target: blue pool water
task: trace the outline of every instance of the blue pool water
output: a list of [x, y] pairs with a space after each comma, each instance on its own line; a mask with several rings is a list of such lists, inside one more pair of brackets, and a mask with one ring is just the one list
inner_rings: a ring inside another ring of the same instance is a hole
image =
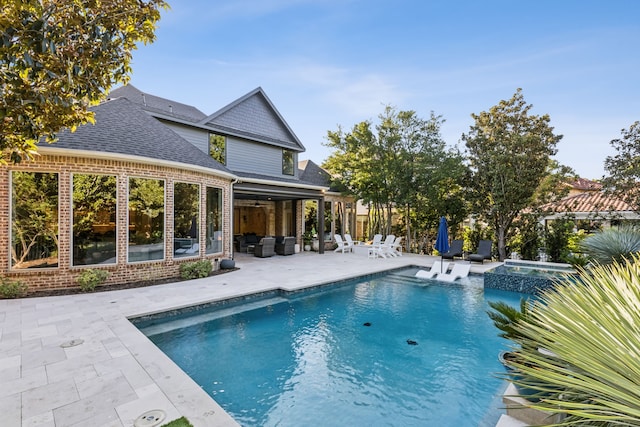
[[462, 426], [495, 425], [501, 409], [500, 397], [505, 384], [494, 375], [503, 370], [496, 355], [509, 344], [497, 336], [497, 330], [486, 314], [488, 300], [501, 300], [516, 306], [522, 294], [482, 288], [482, 278], [466, 278], [462, 286], [446, 286], [434, 281], [418, 281], [410, 277], [416, 270], [333, 286], [321, 291], [299, 293], [289, 297], [275, 296], [236, 306], [197, 310], [187, 314], [138, 322], [138, 327], [243, 426], [342, 426], [346, 425], [397, 426]]

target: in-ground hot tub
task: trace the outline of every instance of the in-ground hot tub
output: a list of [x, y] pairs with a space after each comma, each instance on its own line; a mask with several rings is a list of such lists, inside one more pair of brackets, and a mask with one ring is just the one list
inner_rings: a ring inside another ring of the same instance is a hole
[[535, 294], [552, 287], [555, 281], [560, 280], [574, 280], [577, 274], [576, 270], [570, 264], [507, 259], [504, 264], [484, 273], [484, 287], [524, 293]]

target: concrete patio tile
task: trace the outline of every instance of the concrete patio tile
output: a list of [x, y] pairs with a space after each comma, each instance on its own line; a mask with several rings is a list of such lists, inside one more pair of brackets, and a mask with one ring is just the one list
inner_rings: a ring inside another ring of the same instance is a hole
[[104, 351], [103, 352], [87, 354], [82, 357], [77, 357], [73, 359], [68, 359], [58, 362], [46, 365], [46, 372], [50, 382], [58, 381], [64, 378], [77, 375], [84, 376], [91, 371], [95, 372], [93, 365], [98, 362], [110, 359], [108, 352]]
[[22, 393], [22, 414], [25, 419], [50, 411], [80, 399], [75, 383], [72, 378], [62, 381], [48, 384], [44, 386], [28, 390]]
[[22, 417], [21, 414], [21, 395], [18, 393], [0, 398], [0, 425], [7, 426], [20, 426]]
[[0, 386], [5, 382], [19, 379], [21, 375], [21, 366], [16, 366], [4, 368], [0, 361]]
[[123, 375], [127, 382], [135, 389], [146, 386], [153, 383], [152, 379], [149, 375], [136, 359], [132, 355], [128, 354], [128, 355], [121, 357], [103, 361], [95, 364], [94, 366], [98, 374], [102, 376], [112, 373], [117, 373]]
[[166, 417], [161, 424], [165, 424], [170, 421], [181, 417], [181, 414], [162, 392], [158, 391], [157, 392], [149, 395], [116, 407], [116, 410], [123, 424], [127, 426], [133, 425], [136, 418], [148, 411], [153, 410], [161, 410], [165, 412]]
[[25, 341], [40, 338], [57, 335], [58, 331], [55, 325], [45, 325], [47, 326], [42, 326], [24, 329], [21, 332], [21, 337], [23, 341]]
[[[57, 427], [79, 425], [89, 426], [102, 425], [119, 419], [117, 414], [115, 408], [123, 404], [137, 399], [136, 394], [126, 381], [103, 383], [101, 391], [88, 397], [79, 400], [62, 407], [54, 409], [54, 416]], [[85, 386], [84, 393], [89, 393], [96, 390], [90, 390]], [[116, 379], [115, 375], [111, 380]]]
[[126, 390], [128, 392], [133, 390], [127, 382], [121, 372], [117, 371], [115, 372], [111, 372], [104, 375], [98, 375], [97, 377], [83, 381], [76, 381], [78, 392], [81, 399], [83, 399], [102, 394], [108, 394], [115, 389], [122, 389], [127, 386], [130, 388]]
[[0, 357], [7, 357], [11, 356], [20, 355], [20, 348], [22, 341], [20, 332], [8, 332], [3, 334], [2, 339], [0, 342]]
[[0, 385], [0, 399], [4, 399], [7, 396], [43, 386], [47, 385], [47, 376], [44, 366], [32, 369], [23, 369], [21, 377], [17, 379], [7, 381]]
[[130, 355], [130, 351], [123, 345], [120, 339], [114, 337], [102, 341], [103, 344], [111, 356], [111, 357], [116, 358], [124, 356]]
[[56, 427], [53, 415], [53, 411], [48, 411], [23, 420], [22, 427]]
[[63, 349], [59, 345], [54, 347], [46, 347], [36, 351], [29, 351], [23, 352], [22, 363], [23, 367], [28, 368], [32, 368], [58, 362], [66, 359], [66, 355]]

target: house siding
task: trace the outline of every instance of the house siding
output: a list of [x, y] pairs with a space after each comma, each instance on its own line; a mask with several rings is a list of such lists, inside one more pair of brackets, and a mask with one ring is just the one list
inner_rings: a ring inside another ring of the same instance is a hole
[[[217, 259], [231, 257], [232, 236], [230, 220], [231, 192], [231, 181], [208, 174], [181, 169], [116, 160], [106, 160], [82, 158], [67, 156], [41, 155], [37, 162], [20, 164], [16, 166], [0, 168], [0, 261], [0, 276], [27, 284], [30, 293], [49, 290], [77, 288], [77, 279], [80, 273], [88, 268], [106, 269], [110, 274], [102, 289], [114, 285], [175, 278], [179, 277], [179, 264], [200, 259]], [[201, 199], [200, 214], [203, 219], [206, 212], [205, 199], [207, 186], [222, 188], [223, 216], [223, 253], [204, 255], [204, 224], [201, 220], [201, 254], [195, 257], [174, 259], [171, 251], [166, 251], [165, 259], [138, 263], [127, 263], [128, 226], [127, 219], [128, 200], [127, 185], [129, 176], [144, 177], [164, 180], [166, 185], [165, 224], [165, 248], [173, 247], [173, 204], [172, 191], [174, 182], [186, 182], [200, 184]], [[11, 170], [47, 172], [59, 173], [59, 266], [55, 268], [15, 270], [10, 270], [10, 234], [11, 230], [9, 202], [11, 196], [10, 175]], [[71, 227], [72, 221], [70, 183], [72, 173], [90, 173], [116, 175], [118, 180], [117, 247], [117, 264], [107, 265], [71, 266]]]
[[165, 121], [163, 121], [163, 125], [164, 124], [176, 133], [181, 137], [186, 140], [192, 144], [200, 150], [207, 155], [209, 154], [209, 133], [205, 130], [195, 128], [181, 125]]
[[[293, 177], [290, 175], [282, 175], [282, 148], [267, 145], [229, 137], [227, 140], [227, 167], [233, 171], [238, 172], [244, 172], [276, 177]], [[294, 153], [294, 165], [297, 165], [297, 153]], [[297, 168], [294, 166], [294, 174], [297, 174]], [[292, 176], [297, 178], [297, 175]]]

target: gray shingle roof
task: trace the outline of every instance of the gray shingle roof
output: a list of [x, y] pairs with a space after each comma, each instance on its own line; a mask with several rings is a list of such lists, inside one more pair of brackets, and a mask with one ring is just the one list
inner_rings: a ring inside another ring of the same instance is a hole
[[305, 160], [298, 163], [299, 174], [300, 180], [304, 181], [311, 184], [320, 186], [329, 187], [329, 190], [335, 192], [340, 192], [340, 189], [336, 186], [332, 184], [331, 175], [324, 169], [312, 161], [310, 160]]
[[232, 174], [226, 167], [217, 162], [144, 111], [141, 106], [134, 103], [125, 98], [117, 98], [91, 108], [95, 113], [95, 125], [88, 124], [81, 126], [73, 133], [67, 130], [58, 133], [58, 140], [51, 148], [59, 148], [72, 149], [140, 156], [153, 159], [176, 162], [203, 167]]
[[232, 135], [275, 145], [300, 152], [306, 150], [302, 144], [261, 88], [259, 87], [200, 121], [201, 124], [225, 134]]
[[184, 104], [143, 92], [129, 84], [115, 89], [109, 93], [109, 99], [113, 99], [121, 97], [129, 100], [144, 107], [144, 109], [153, 113], [157, 113], [194, 123], [196, 123], [207, 117], [205, 113], [192, 106]]

